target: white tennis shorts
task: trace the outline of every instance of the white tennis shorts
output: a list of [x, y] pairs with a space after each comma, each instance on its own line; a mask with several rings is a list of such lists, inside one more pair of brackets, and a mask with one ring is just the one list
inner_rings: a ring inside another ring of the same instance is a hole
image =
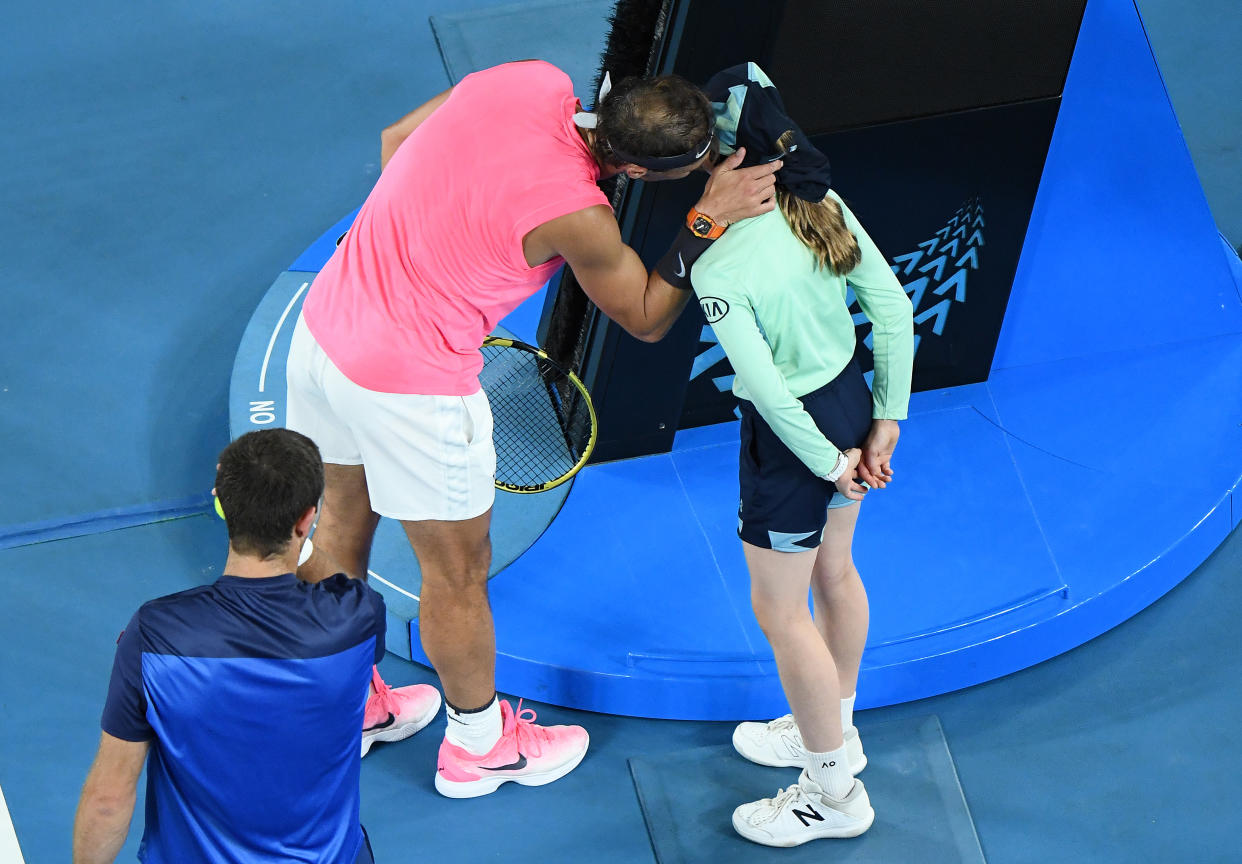
[[286, 426], [309, 437], [317, 444], [325, 463], [364, 466], [372, 509], [382, 516], [405, 521], [439, 520], [460, 521], [480, 516], [493, 505], [496, 462], [490, 406], [483, 390], [469, 396], [390, 394], [363, 389], [343, 375], [322, 350], [299, 315], [287, 362]]

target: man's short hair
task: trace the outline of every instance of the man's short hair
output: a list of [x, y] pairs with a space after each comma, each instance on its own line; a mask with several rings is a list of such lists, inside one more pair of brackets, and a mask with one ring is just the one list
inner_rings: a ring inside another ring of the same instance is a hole
[[238, 553], [265, 558], [286, 552], [294, 526], [307, 510], [318, 505], [324, 489], [324, 472], [321, 456], [313, 441], [300, 433], [278, 428], [246, 433], [226, 447], [220, 454], [215, 484], [216, 494], [225, 515], [231, 545]]
[[677, 75], [665, 75], [654, 78], [626, 78], [617, 83], [596, 109], [598, 120], [596, 140], [597, 157], [606, 162], [618, 163], [628, 161], [614, 151], [646, 157], [663, 157], [683, 154], [699, 148], [712, 137], [715, 126], [715, 114], [711, 103], [702, 89]]

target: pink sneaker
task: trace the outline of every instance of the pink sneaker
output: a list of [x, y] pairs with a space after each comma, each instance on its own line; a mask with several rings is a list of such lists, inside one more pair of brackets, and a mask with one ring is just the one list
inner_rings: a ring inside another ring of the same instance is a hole
[[396, 688], [389, 687], [380, 676], [377, 668], [373, 669], [372, 685], [376, 692], [369, 697], [365, 708], [364, 721], [361, 739], [361, 755], [365, 756], [373, 743], [378, 741], [391, 742], [403, 740], [411, 736], [426, 726], [438, 713], [441, 703], [441, 695], [432, 685], [420, 684]]
[[443, 795], [453, 798], [475, 797], [490, 793], [509, 780], [529, 787], [550, 783], [567, 774], [579, 764], [587, 751], [590, 739], [586, 730], [578, 726], [556, 726], [546, 727], [535, 725], [536, 713], [530, 709], [522, 709], [520, 700], [516, 715], [508, 701], [502, 700], [500, 704], [503, 726], [501, 738], [488, 754], [479, 756], [452, 744], [445, 738], [440, 747], [435, 787]]

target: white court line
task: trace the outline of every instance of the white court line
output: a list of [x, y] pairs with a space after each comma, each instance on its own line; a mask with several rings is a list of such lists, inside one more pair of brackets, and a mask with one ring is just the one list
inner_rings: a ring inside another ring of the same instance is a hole
[[386, 580], [373, 571], [368, 570], [368, 575], [376, 579], [387, 586], [400, 593], [417, 601], [421, 602], [419, 597]]
[[304, 282], [289, 302], [276, 325], [268, 345], [262, 365], [259, 381], [259, 392], [263, 393], [265, 389], [265, 379], [272, 352], [276, 341], [286, 319], [291, 310], [310, 283]]
[[0, 788], [0, 861], [4, 864], [24, 864], [24, 859], [21, 852], [3, 793]]

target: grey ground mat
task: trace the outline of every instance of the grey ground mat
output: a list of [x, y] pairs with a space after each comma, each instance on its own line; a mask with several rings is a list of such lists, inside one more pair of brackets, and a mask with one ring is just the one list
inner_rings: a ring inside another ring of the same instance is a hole
[[774, 795], [779, 788], [797, 781], [797, 768], [767, 768], [747, 762], [729, 744], [628, 760], [656, 858], [662, 864], [750, 862], [850, 862], [856, 864], [915, 862], [922, 864], [979, 864], [985, 860], [938, 718], [931, 715], [858, 726], [869, 762], [861, 774], [877, 816], [872, 828], [859, 838], [818, 840], [788, 850], [760, 846], [739, 837], [731, 826], [731, 813], [738, 804]]

